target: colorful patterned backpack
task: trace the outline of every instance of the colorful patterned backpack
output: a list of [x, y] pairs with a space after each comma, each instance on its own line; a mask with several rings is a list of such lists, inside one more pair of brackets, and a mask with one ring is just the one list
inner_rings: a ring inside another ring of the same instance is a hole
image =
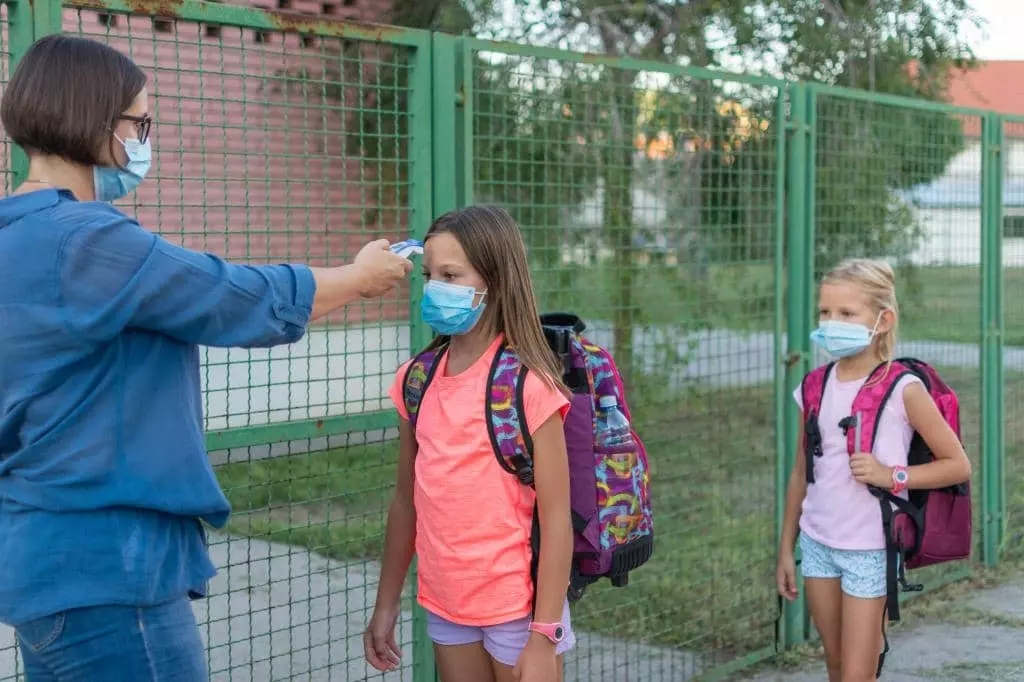
[[[909, 491], [908, 501], [879, 488], [868, 488], [879, 501], [886, 544], [887, 564], [887, 610], [889, 621], [894, 622], [900, 619], [898, 590], [920, 591], [924, 586], [908, 584], [904, 570], [964, 559], [970, 557], [972, 542], [972, 513], [969, 482], [947, 488]], [[922, 381], [941, 414], [957, 436], [961, 436], [958, 398], [933, 367], [915, 358], [901, 358], [894, 361], [885, 373], [885, 363], [874, 369], [854, 399], [852, 413], [839, 422], [847, 437], [847, 449], [851, 455], [858, 451], [871, 452], [885, 405], [902, 377], [912, 373]], [[818, 420], [826, 384], [836, 363], [829, 363], [810, 372], [801, 384], [805, 418], [806, 483], [814, 484], [814, 459], [823, 456], [822, 441]], [[926, 464], [934, 459], [933, 453], [920, 435], [914, 432], [908, 452], [908, 466]], [[889, 648], [887, 638], [878, 669], [879, 674]]]
[[[563, 380], [571, 391], [571, 408], [564, 423], [571, 482], [571, 505], [574, 540], [573, 568], [568, 595], [572, 603], [581, 598], [586, 586], [606, 576], [615, 587], [626, 586], [629, 573], [649, 560], [653, 552], [653, 523], [650, 500], [650, 481], [646, 451], [636, 432], [632, 430], [633, 446], [605, 447], [596, 441], [600, 397], [615, 396], [620, 410], [630, 420], [621, 378], [609, 353], [580, 336], [586, 325], [575, 315], [558, 313], [540, 316], [547, 341], [564, 365]], [[486, 421], [498, 464], [528, 487], [533, 485], [533, 446], [522, 409], [522, 387], [528, 369], [521, 364], [513, 348], [503, 344], [494, 357], [486, 400]], [[419, 406], [446, 348], [422, 351], [407, 368], [403, 383], [403, 398], [413, 429], [418, 417]], [[535, 581], [541, 540], [539, 524], [535, 508], [531, 540], [533, 551], [532, 573]]]

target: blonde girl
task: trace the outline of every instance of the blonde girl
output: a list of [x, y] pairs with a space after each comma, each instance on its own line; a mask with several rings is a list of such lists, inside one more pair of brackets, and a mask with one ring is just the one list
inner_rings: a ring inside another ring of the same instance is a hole
[[[896, 474], [909, 490], [942, 488], [970, 480], [971, 466], [956, 435], [942, 417], [920, 379], [910, 374], [900, 378], [880, 417], [872, 453], [848, 454], [846, 434], [838, 423], [851, 414], [854, 398], [874, 369], [893, 361], [898, 317], [894, 272], [886, 262], [855, 258], [841, 263], [823, 278], [819, 292], [819, 326], [811, 335], [812, 342], [837, 360], [822, 397], [818, 424], [822, 439], [822, 456], [815, 459], [814, 485], [808, 485], [804, 446], [801, 441], [788, 486], [777, 570], [777, 589], [786, 600], [797, 598], [794, 550], [798, 542], [802, 555], [801, 568], [812, 618], [824, 645], [829, 682], [865, 682], [875, 679], [883, 644], [886, 595], [886, 554], [880, 505], [868, 486], [894, 490]], [[934, 462], [907, 467], [909, 445], [916, 430], [934, 453]], [[803, 411], [800, 387], [793, 395]]]

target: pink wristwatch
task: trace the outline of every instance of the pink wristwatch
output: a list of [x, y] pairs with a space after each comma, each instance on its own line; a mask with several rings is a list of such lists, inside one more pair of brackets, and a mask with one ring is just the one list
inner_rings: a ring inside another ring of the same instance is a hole
[[892, 476], [893, 486], [891, 491], [894, 495], [898, 495], [907, 489], [908, 481], [908, 473], [906, 467], [902, 466], [893, 466]]
[[560, 623], [539, 623], [530, 621], [529, 630], [545, 636], [554, 644], [558, 644], [564, 639], [565, 633], [564, 626]]

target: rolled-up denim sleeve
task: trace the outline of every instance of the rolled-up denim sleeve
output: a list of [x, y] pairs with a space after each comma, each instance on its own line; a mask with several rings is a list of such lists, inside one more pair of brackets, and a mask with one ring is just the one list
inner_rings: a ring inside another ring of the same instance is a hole
[[143, 229], [137, 222], [112, 210], [109, 220], [76, 228], [64, 242], [59, 257], [59, 286], [68, 329], [93, 340], [107, 340], [127, 329], [141, 329], [161, 333], [188, 343], [226, 347], [265, 347], [294, 342], [303, 336], [311, 314], [316, 285], [311, 270], [303, 265], [234, 265], [214, 255], [181, 248]]

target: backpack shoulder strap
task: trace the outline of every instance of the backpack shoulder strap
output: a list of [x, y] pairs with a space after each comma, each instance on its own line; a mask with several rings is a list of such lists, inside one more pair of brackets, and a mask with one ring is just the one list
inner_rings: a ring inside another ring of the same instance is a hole
[[[849, 426], [846, 430], [848, 452], [852, 454], [858, 451], [870, 452], [876, 439], [880, 422], [880, 416], [901, 378], [913, 371], [899, 362], [895, 361], [890, 364], [884, 363], [874, 369], [854, 398], [850, 419], [845, 420]], [[853, 427], [857, 413], [861, 414], [861, 443], [857, 443], [857, 429]]]
[[[902, 378], [908, 374], [918, 374], [900, 361], [881, 364], [872, 371], [854, 399], [852, 409], [853, 414], [841, 422], [846, 430], [848, 452], [852, 454], [858, 451], [870, 452], [876, 439], [884, 408]], [[903, 567], [899, 557], [900, 552], [893, 540], [894, 503], [902, 512], [914, 509], [910, 503], [894, 496], [887, 490], [869, 486], [870, 492], [878, 499], [886, 545], [886, 614], [890, 622], [900, 621], [900, 607], [898, 597], [898, 586]], [[886, 634], [883, 626], [884, 650], [879, 657], [877, 673], [881, 671], [889, 648]], [[857, 443], [858, 431], [854, 426], [858, 412], [861, 418], [860, 436], [861, 442]]]
[[415, 429], [418, 417], [419, 408], [426, 390], [433, 379], [440, 361], [448, 348], [443, 347], [438, 349], [429, 349], [422, 352], [414, 358], [407, 368], [403, 380], [403, 402], [411, 425]]
[[816, 414], [820, 413], [820, 408], [826, 384], [836, 363], [832, 362], [814, 369], [805, 376], [801, 384], [801, 394], [804, 414]]
[[955, 393], [952, 388], [947, 385], [933, 366], [919, 359], [912, 357], [903, 357], [894, 359], [894, 364], [900, 364], [920, 379], [923, 383], [927, 391], [932, 394], [939, 393]]
[[503, 342], [495, 355], [488, 377], [485, 400], [488, 434], [499, 464], [508, 472], [516, 476], [524, 485], [532, 486], [534, 478], [533, 463], [533, 443], [526, 422], [523, 398], [523, 390], [528, 369], [520, 360], [514, 350]]
[[962, 438], [961, 429], [959, 399], [955, 390], [947, 384], [934, 367], [925, 362], [915, 358], [906, 357], [895, 360], [905, 366], [923, 382], [925, 388], [936, 404], [946, 421], [954, 431], [958, 438]]
[[808, 484], [815, 483], [814, 466], [815, 457], [823, 457], [823, 442], [818, 422], [818, 418], [826, 384], [835, 363], [830, 363], [813, 370], [805, 376], [801, 383], [801, 392], [804, 420], [804, 435], [805, 479]]

